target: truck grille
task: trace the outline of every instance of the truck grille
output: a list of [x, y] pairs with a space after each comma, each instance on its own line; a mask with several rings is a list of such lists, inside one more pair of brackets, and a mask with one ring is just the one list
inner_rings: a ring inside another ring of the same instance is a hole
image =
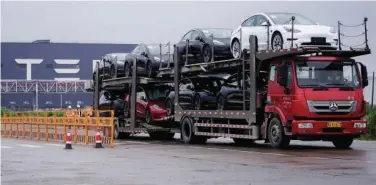
[[354, 100], [344, 101], [316, 101], [308, 100], [307, 102], [310, 112], [312, 112], [323, 115], [342, 115], [347, 114], [356, 110], [357, 103], [358, 102]]

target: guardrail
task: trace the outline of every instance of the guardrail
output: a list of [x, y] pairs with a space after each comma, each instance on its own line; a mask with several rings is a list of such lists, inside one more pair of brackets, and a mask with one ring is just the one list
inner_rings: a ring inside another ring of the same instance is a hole
[[[27, 111], [21, 112], [3, 112], [1, 119], [1, 133], [3, 137], [7, 137], [29, 139], [33, 139], [58, 142], [65, 142], [68, 131], [72, 137], [72, 144], [95, 144], [95, 137], [98, 132], [102, 133], [102, 142], [104, 146], [114, 147], [114, 129], [113, 125], [114, 117], [114, 112], [109, 110], [103, 111], [94, 111], [93, 113], [89, 113], [86, 111], [81, 111], [62, 110], [58, 111], [37, 111], [31, 112]], [[106, 114], [106, 117], [102, 117], [103, 114]]]

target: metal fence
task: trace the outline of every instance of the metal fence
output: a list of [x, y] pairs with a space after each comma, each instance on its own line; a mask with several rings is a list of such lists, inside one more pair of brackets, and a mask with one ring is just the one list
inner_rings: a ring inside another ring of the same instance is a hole
[[[113, 138], [114, 130], [113, 124], [114, 118], [114, 111], [97, 111], [93, 112], [83, 111], [79, 112], [72, 110], [59, 110], [57, 111], [17, 111], [19, 112], [11, 111], [3, 111], [1, 119], [1, 133], [3, 137], [7, 137], [42, 140], [57, 142], [65, 142], [66, 140], [67, 133], [71, 134], [73, 144], [91, 144], [96, 142], [95, 137], [98, 131], [102, 136], [102, 143], [110, 147], [114, 147], [114, 142]], [[108, 117], [100, 117], [103, 112], [112, 115]], [[96, 115], [98, 116], [91, 116]]]

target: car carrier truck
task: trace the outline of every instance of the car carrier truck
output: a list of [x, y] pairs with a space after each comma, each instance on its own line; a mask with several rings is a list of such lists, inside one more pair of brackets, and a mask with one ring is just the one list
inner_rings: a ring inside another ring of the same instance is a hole
[[[130, 118], [125, 118], [120, 115], [115, 120], [115, 138], [123, 138], [135, 133], [146, 132], [154, 136], [159, 134], [174, 133], [181, 133], [181, 139], [188, 144], [203, 144], [210, 138], [223, 137], [232, 138], [236, 143], [249, 144], [257, 140], [263, 140], [275, 148], [284, 148], [288, 146], [291, 140], [330, 141], [338, 148], [349, 148], [355, 138], [359, 137], [367, 132], [367, 122], [363, 119], [366, 114], [366, 103], [363, 96], [363, 89], [368, 85], [367, 70], [366, 66], [352, 58], [368, 54], [372, 51], [367, 46], [361, 49], [351, 50], [321, 50], [317, 48], [305, 48], [257, 51], [257, 39], [254, 35], [249, 37], [250, 49], [243, 51], [242, 58], [204, 63], [187, 64], [182, 61], [178, 53], [174, 51], [173, 68], [161, 69], [156, 78], [148, 78], [137, 75], [137, 68], [133, 68], [132, 76], [104, 80], [95, 87], [95, 96], [98, 97], [99, 92], [104, 89], [108, 91], [122, 91], [136, 95], [136, 86], [140, 85], [151, 86], [170, 83], [174, 84], [175, 97], [179, 97], [179, 82], [182, 77], [186, 78], [201, 74], [238, 73], [238, 92], [231, 96], [241, 102], [243, 106], [239, 109], [201, 110], [188, 110], [182, 108], [178, 98], [174, 98], [173, 107], [173, 114], [165, 116], [169, 124], [153, 124], [136, 121], [136, 96], [130, 96]], [[217, 99], [218, 102], [226, 103], [226, 99]], [[95, 98], [95, 107], [98, 108], [98, 98]], [[132, 66], [137, 66], [135, 59]], [[172, 139], [173, 134], [168, 134]], [[98, 75], [95, 80], [99, 80]]]

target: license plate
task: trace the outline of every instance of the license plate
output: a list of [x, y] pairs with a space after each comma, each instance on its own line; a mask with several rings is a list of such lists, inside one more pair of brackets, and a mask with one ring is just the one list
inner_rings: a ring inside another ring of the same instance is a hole
[[327, 127], [333, 128], [334, 127], [341, 127], [341, 125], [342, 127], [341, 122], [328, 122], [327, 125]]
[[312, 37], [311, 40], [312, 43], [319, 44], [325, 44], [326, 42], [326, 38], [324, 37]]

